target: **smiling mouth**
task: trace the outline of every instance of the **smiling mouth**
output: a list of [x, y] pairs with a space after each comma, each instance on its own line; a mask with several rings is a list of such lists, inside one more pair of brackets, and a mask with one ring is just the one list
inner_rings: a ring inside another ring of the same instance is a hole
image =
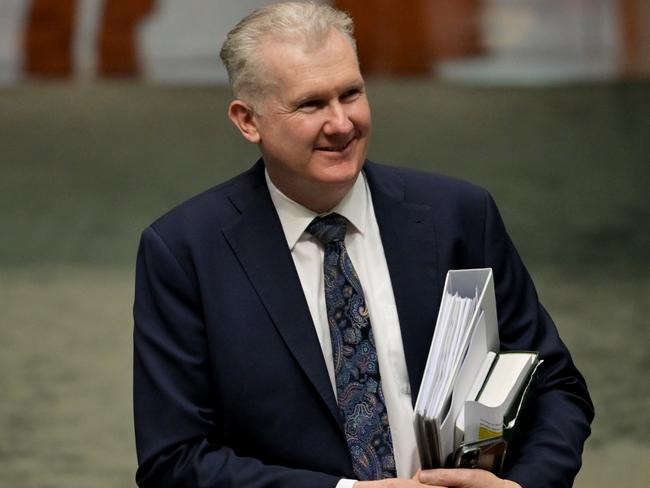
[[322, 147], [318, 147], [315, 149], [319, 151], [330, 152], [341, 152], [348, 148], [353, 140], [355, 138], [351, 138], [348, 142], [341, 146], [332, 146]]

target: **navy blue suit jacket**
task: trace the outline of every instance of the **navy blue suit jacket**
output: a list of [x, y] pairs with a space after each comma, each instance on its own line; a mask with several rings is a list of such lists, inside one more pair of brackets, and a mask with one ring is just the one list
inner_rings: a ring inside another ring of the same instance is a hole
[[[262, 162], [258, 162], [252, 169], [180, 205], [144, 230], [137, 259], [134, 346], [134, 396], [139, 485], [155, 487], [334, 487], [340, 477], [354, 477], [336, 403], [311, 317], [279, 220], [266, 187]], [[493, 267], [502, 349], [539, 350], [544, 361], [524, 434], [510, 452], [507, 476], [527, 488], [570, 486], [579, 467], [583, 443], [594, 411], [583, 379], [576, 369], [551, 320], [538, 301], [534, 286], [505, 230], [495, 204], [487, 192], [475, 186], [443, 176], [367, 163], [365, 167], [395, 296], [413, 400], [417, 395], [438, 311], [445, 276], [448, 269]]]

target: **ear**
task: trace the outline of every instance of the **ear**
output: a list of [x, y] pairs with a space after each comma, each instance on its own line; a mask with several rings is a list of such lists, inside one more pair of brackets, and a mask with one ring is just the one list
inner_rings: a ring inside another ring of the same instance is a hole
[[259, 143], [261, 138], [257, 126], [256, 116], [252, 107], [241, 100], [235, 99], [229, 104], [228, 115], [233, 124], [237, 127], [245, 138], [250, 142], [255, 144]]

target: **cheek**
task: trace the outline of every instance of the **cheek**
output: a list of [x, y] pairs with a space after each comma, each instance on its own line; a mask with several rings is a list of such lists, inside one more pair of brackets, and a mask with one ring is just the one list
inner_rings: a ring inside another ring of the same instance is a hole
[[354, 110], [350, 113], [350, 117], [353, 122], [358, 129], [366, 133], [370, 131], [371, 125], [371, 114], [370, 109], [367, 103], [362, 103], [354, 107]]
[[291, 138], [299, 141], [310, 147], [317, 142], [320, 135], [323, 123], [317, 115], [314, 116], [303, 119], [292, 127], [287, 129], [288, 130], [287, 134], [291, 134]]

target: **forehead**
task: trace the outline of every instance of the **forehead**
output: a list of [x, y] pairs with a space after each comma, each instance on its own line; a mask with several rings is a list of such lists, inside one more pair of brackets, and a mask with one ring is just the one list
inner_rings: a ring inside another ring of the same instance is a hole
[[268, 80], [276, 93], [283, 99], [301, 97], [306, 92], [324, 92], [344, 89], [350, 85], [363, 83], [356, 53], [349, 40], [336, 30], [332, 30], [320, 43], [308, 45], [295, 41], [272, 39], [265, 43], [260, 53]]

